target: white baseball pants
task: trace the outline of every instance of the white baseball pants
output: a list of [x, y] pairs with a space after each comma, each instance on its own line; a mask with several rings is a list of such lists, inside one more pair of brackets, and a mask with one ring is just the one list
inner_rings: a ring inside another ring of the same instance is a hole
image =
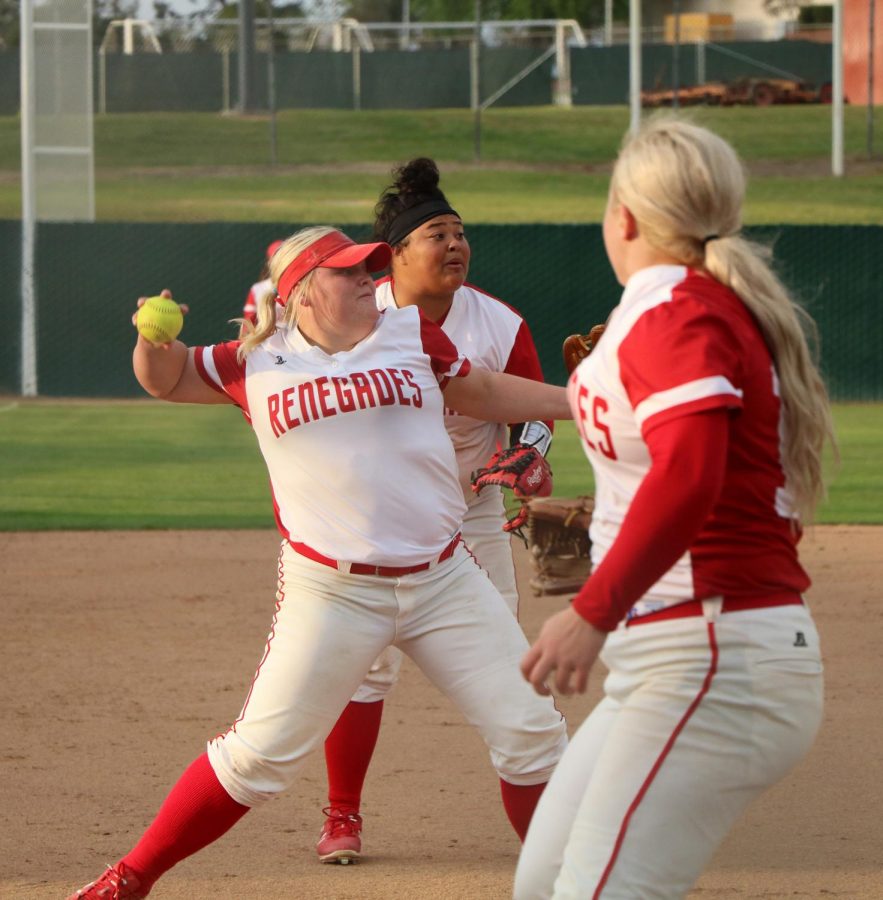
[[538, 697], [520, 675], [518, 665], [529, 644], [490, 580], [460, 543], [451, 558], [422, 572], [395, 578], [346, 574], [296, 554], [286, 542], [282, 548], [276, 610], [265, 652], [240, 715], [229, 731], [208, 743], [208, 757], [222, 785], [237, 802], [251, 807], [288, 788], [311, 751], [319, 749], [376, 656], [391, 642], [409, 655], [433, 683], [454, 702], [469, 723], [477, 727], [489, 749], [492, 763], [500, 777], [516, 786], [545, 783], [563, 754], [567, 739], [565, 722], [551, 699]]
[[[518, 597], [510, 534], [501, 530], [505, 519], [504, 501], [501, 489], [491, 485], [470, 500], [461, 531], [464, 542], [480, 566], [486, 573], [505, 601], [511, 612], [517, 619]], [[384, 699], [398, 679], [402, 658], [401, 652], [395, 646], [389, 646], [373, 663], [365, 679], [352, 698], [355, 702], [374, 702]]]
[[516, 870], [515, 900], [597, 900], [679, 899], [687, 893], [728, 831], [752, 799], [784, 776], [809, 750], [821, 721], [823, 684], [818, 635], [806, 607], [788, 606], [719, 614], [720, 600], [704, 602], [705, 615], [620, 628], [609, 636], [601, 658], [609, 670], [603, 699], [580, 727], [537, 806]]

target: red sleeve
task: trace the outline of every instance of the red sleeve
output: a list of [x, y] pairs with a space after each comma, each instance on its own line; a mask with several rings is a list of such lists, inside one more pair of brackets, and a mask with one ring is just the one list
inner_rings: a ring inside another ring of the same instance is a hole
[[504, 371], [505, 373], [519, 376], [542, 382], [544, 379], [536, 347], [526, 322], [522, 321], [514, 340]]
[[[544, 378], [535, 344], [526, 322], [523, 319], [516, 334], [505, 368], [504, 373], [531, 379], [540, 382], [544, 382]], [[545, 421], [544, 423], [549, 429], [550, 433], [554, 431], [554, 421]], [[521, 431], [516, 427], [516, 435]]]
[[738, 342], [733, 338], [732, 323], [707, 304], [685, 292], [683, 287], [676, 289], [673, 302], [659, 304], [646, 312], [637, 320], [617, 351], [622, 382], [631, 403], [644, 427], [669, 419], [708, 409], [741, 407], [742, 368]]
[[[194, 362], [201, 378], [211, 387], [218, 391], [226, 394], [247, 413], [248, 409], [245, 387], [245, 364], [237, 359], [236, 354], [240, 341], [231, 341], [209, 347], [194, 347]], [[220, 385], [206, 366], [206, 354], [210, 354], [216, 372], [221, 381]]]
[[469, 360], [462, 356], [456, 347], [438, 324], [432, 321], [420, 310], [419, 315], [422, 345], [425, 352], [430, 359], [431, 366], [442, 390], [451, 377], [463, 377], [469, 374], [471, 367]]
[[603, 560], [573, 600], [574, 609], [591, 624], [604, 631], [613, 631], [634, 603], [686, 552], [716, 503], [723, 486], [728, 450], [729, 412], [719, 409], [672, 419], [651, 428], [645, 436], [652, 461], [650, 470], [638, 489], [616, 539]]

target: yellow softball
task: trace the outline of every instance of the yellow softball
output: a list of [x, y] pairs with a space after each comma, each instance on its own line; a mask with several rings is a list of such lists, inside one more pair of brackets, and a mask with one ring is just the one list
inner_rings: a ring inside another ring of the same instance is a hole
[[137, 312], [136, 319], [136, 326], [139, 333], [147, 340], [153, 343], [165, 343], [173, 341], [180, 332], [183, 326], [183, 314], [178, 304], [173, 300], [160, 296], [155, 296], [147, 299]]

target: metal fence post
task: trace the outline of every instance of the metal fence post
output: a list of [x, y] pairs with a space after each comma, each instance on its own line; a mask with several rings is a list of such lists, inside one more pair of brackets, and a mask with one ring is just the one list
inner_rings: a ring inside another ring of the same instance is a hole
[[99, 52], [99, 81], [98, 90], [99, 114], [105, 115], [107, 111], [106, 90], [106, 51], [102, 48]]
[[361, 49], [357, 40], [352, 48], [352, 67], [353, 89], [353, 108], [357, 111], [361, 110]]
[[230, 84], [230, 52], [228, 47], [223, 47], [222, 52], [222, 112], [226, 114], [230, 113], [231, 109]]
[[568, 107], [572, 107], [572, 85], [569, 48], [565, 36], [565, 29], [562, 21], [557, 21], [555, 25], [555, 68], [557, 76], [554, 89], [554, 105]]

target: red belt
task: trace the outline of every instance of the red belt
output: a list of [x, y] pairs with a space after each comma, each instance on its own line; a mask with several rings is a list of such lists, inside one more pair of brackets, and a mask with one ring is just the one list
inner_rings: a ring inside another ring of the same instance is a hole
[[[802, 597], [795, 593], [786, 592], [779, 594], [769, 595], [762, 597], [730, 598], [724, 598], [721, 607], [721, 613], [741, 611], [790, 605], [803, 605]], [[691, 617], [703, 615], [703, 600], [691, 600], [642, 615], [636, 616], [626, 621], [626, 627], [670, 619]]]
[[450, 558], [453, 554], [462, 536], [458, 533], [435, 560], [430, 561], [410, 566], [397, 567], [393, 566], [382, 566], [360, 563], [353, 563], [349, 564], [327, 557], [305, 544], [297, 542], [288, 542], [295, 552], [314, 561], [335, 569], [357, 575], [369, 575], [385, 577], [398, 577], [423, 571]]

